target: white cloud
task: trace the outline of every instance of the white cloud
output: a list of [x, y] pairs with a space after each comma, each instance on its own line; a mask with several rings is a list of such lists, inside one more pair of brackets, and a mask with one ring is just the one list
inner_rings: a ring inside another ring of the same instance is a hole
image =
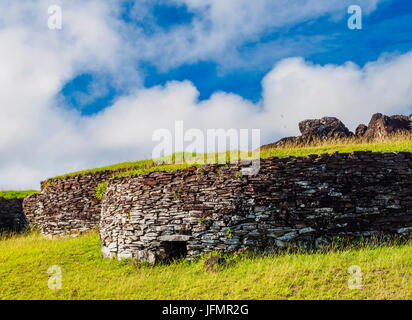
[[335, 116], [339, 118], [353, 130], [361, 122], [368, 122], [373, 113], [380, 112], [389, 114], [412, 112], [412, 52], [401, 56], [383, 59], [368, 64], [361, 68], [352, 63], [348, 63], [342, 66], [331, 65], [321, 66], [308, 63], [301, 58], [286, 59], [280, 62], [263, 79], [263, 99], [255, 105], [237, 95], [220, 92], [216, 93], [208, 100], [199, 102], [197, 89], [189, 82], [170, 82], [166, 86], [139, 90], [133, 95], [120, 99], [115, 105], [89, 120], [90, 131], [87, 136], [96, 140], [93, 144], [97, 144], [100, 139], [103, 143], [102, 148], [112, 149], [118, 147], [127, 150], [141, 148], [149, 153], [153, 145], [151, 138], [152, 132], [158, 128], [173, 128], [174, 120], [184, 120], [186, 129], [193, 127], [202, 129], [213, 128], [261, 128], [264, 142], [270, 142], [280, 137], [299, 134], [298, 122], [308, 118], [319, 118], [325, 116]]
[[372, 113], [379, 112], [388, 114], [412, 112], [412, 51], [399, 57], [387, 57], [367, 64], [361, 69], [353, 63], [347, 63], [341, 66], [332, 65], [320, 66], [307, 63], [301, 58], [284, 59], [263, 79], [263, 97], [267, 114], [271, 119], [284, 122], [287, 127], [283, 134], [296, 134], [296, 124], [303, 119], [310, 118], [319, 118], [326, 115], [338, 117], [353, 131], [360, 122], [368, 124]]
[[[257, 41], [262, 34], [267, 34], [278, 28], [287, 27], [322, 16], [328, 15], [333, 19], [346, 17], [348, 6], [353, 4], [353, 0], [253, 0], [172, 0], [177, 4], [186, 5], [189, 11], [196, 14], [194, 19], [189, 25], [179, 26], [171, 30], [163, 31], [159, 29], [157, 33], [146, 38], [141, 36], [137, 38], [136, 42], [143, 43], [145, 49], [142, 56], [155, 62], [157, 66], [165, 70], [185, 62], [193, 63], [203, 59], [210, 59], [218, 62], [224, 68], [239, 46], [250, 41]], [[376, 9], [378, 3], [387, 0], [358, 0], [357, 4], [361, 6], [365, 15]], [[161, 52], [157, 48], [162, 48]]]
[[[132, 66], [142, 58], [159, 59], [159, 64], [166, 64], [175, 59], [175, 63], [219, 55], [221, 51], [232, 43], [237, 43], [255, 36], [266, 28], [304, 19], [334, 11], [332, 1], [304, 1], [315, 5], [315, 12], [308, 7], [292, 19], [288, 12], [292, 6], [289, 0], [285, 12], [279, 7], [272, 19], [259, 18], [266, 10], [267, 1], [255, 2], [254, 7], [244, 0], [231, 4], [239, 7], [236, 16], [222, 2], [209, 1], [209, 7], [204, 7], [203, 2], [186, 0], [191, 10], [204, 12], [191, 25], [162, 34], [150, 41], [137, 32], [131, 42], [124, 36], [127, 29], [117, 18], [118, 10], [111, 2], [73, 0], [63, 2], [63, 31], [51, 31], [47, 29], [47, 2], [3, 0], [0, 5], [0, 12], [10, 13], [0, 17], [0, 188], [7, 189], [38, 188], [39, 180], [65, 172], [128, 160], [135, 160], [150, 156], [154, 144], [150, 141], [153, 130], [160, 128], [172, 128], [175, 120], [184, 120], [186, 128], [262, 128], [262, 142], [269, 142], [286, 135], [297, 134], [297, 124], [300, 120], [328, 115], [339, 117], [353, 129], [358, 122], [367, 122], [373, 112], [395, 113], [410, 111], [412, 98], [412, 53], [397, 57], [383, 59], [360, 68], [350, 63], [342, 66], [318, 66], [309, 64], [299, 57], [280, 61], [263, 80], [263, 100], [255, 104], [231, 93], [217, 92], [209, 100], [198, 102], [198, 90], [189, 82], [171, 82], [163, 87], [142, 88], [140, 76]], [[93, 116], [83, 117], [75, 111], [66, 109], [58, 99], [58, 93], [67, 81], [80, 74], [91, 71], [106, 72], [111, 74], [122, 88], [129, 79], [129, 94], [119, 98], [112, 106]], [[372, 9], [376, 1], [365, 1], [364, 5]], [[135, 42], [139, 35], [142, 43]], [[226, 31], [220, 36], [218, 30]]]

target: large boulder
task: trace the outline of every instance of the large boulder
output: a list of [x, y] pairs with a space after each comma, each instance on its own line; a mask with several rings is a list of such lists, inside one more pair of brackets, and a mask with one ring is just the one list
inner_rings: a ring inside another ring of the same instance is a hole
[[363, 136], [370, 139], [384, 138], [394, 133], [402, 131], [412, 131], [412, 115], [408, 116], [397, 115], [391, 116], [382, 115], [381, 113], [377, 113], [373, 115], [366, 131]]
[[[273, 143], [265, 145], [260, 148], [262, 150], [276, 148], [281, 148], [288, 147], [292, 145], [297, 146], [303, 146], [319, 138], [327, 139], [332, 138], [344, 138], [354, 136], [354, 134], [338, 119], [334, 117], [325, 117], [321, 119], [305, 120], [299, 123], [299, 129], [302, 135], [297, 137], [287, 137]], [[366, 138], [372, 140], [386, 137], [396, 132], [403, 131], [412, 133], [412, 114], [408, 116], [397, 115], [391, 116], [386, 116], [379, 113], [377, 113], [372, 116], [369, 126], [362, 124], [357, 127], [355, 132], [355, 137]]]
[[340, 120], [334, 117], [325, 117], [321, 119], [306, 120], [299, 123], [299, 129], [304, 139], [311, 139], [316, 137], [321, 138], [343, 138], [352, 136], [353, 134]]
[[289, 137], [283, 138], [276, 142], [262, 146], [259, 150], [265, 150], [275, 148], [283, 148], [288, 147], [292, 145], [299, 146], [303, 146], [309, 143], [313, 142], [314, 139], [321, 138], [327, 139], [332, 138], [344, 138], [353, 136], [353, 133], [338, 119], [334, 117], [325, 117], [321, 119], [305, 120], [299, 123], [299, 129], [302, 135], [297, 137]]
[[355, 132], [355, 136], [358, 137], [363, 137], [365, 134], [368, 128], [366, 125], [362, 124], [361, 124], [356, 128]]

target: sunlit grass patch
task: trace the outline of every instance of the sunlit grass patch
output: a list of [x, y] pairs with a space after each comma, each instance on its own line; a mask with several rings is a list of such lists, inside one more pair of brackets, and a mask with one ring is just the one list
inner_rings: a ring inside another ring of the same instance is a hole
[[[0, 299], [411, 299], [412, 289], [411, 275], [412, 269], [412, 244], [394, 244], [369, 245], [321, 252], [292, 252], [269, 256], [253, 255], [227, 256], [228, 265], [215, 272], [206, 272], [202, 269], [205, 257], [193, 262], [183, 260], [167, 265], [152, 266], [127, 260], [120, 261], [102, 258], [98, 233], [91, 233], [75, 238], [68, 238], [49, 240], [36, 233], [31, 233], [10, 238], [0, 239]], [[62, 269], [62, 290], [54, 291], [48, 288], [48, 280], [51, 275], [46, 272], [54, 264]], [[351, 276], [348, 272], [348, 268], [354, 264], [362, 269], [362, 289], [348, 289], [348, 281]]]
[[264, 149], [260, 151], [247, 152], [235, 150], [217, 153], [204, 154], [183, 152], [176, 153], [155, 159], [122, 163], [104, 167], [75, 172], [52, 178], [52, 180], [74, 175], [103, 171], [107, 170], [117, 172], [117, 176], [139, 175], [146, 172], [176, 170], [184, 169], [193, 165], [212, 164], [236, 163], [239, 160], [249, 160], [259, 158], [265, 159], [271, 157], [285, 158], [291, 156], [300, 157], [304, 157], [315, 154], [332, 153], [351, 153], [355, 151], [390, 152], [412, 152], [412, 135], [405, 133], [399, 133], [381, 140], [382, 141], [368, 141], [364, 139], [354, 137], [342, 139], [315, 139], [304, 145], [298, 145], [291, 143], [279, 148], [274, 148]]
[[34, 194], [40, 193], [40, 191], [34, 190], [28, 190], [24, 191], [0, 191], [0, 198], [11, 199], [21, 199], [31, 195]]

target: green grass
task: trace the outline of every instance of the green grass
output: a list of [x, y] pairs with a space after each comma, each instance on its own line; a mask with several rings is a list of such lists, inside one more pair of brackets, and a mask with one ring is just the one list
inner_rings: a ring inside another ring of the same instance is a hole
[[[309, 253], [282, 254], [278, 256], [232, 257], [228, 266], [216, 272], [203, 272], [203, 259], [196, 262], [181, 261], [170, 265], [148, 266], [125, 261], [102, 259], [98, 234], [92, 233], [75, 238], [49, 240], [35, 233], [0, 239], [0, 299], [247, 299], [412, 299], [412, 243], [402, 245], [388, 244], [373, 247], [369, 245], [323, 253]], [[46, 270], [53, 265], [59, 265], [62, 271], [62, 289], [55, 291], [48, 288], [49, 275]], [[353, 265], [361, 266], [363, 289], [348, 289], [348, 268]]]
[[28, 190], [24, 191], [0, 191], [0, 198], [11, 199], [21, 199], [31, 195], [34, 194], [40, 193], [40, 191], [34, 190]]
[[54, 177], [49, 179], [50, 180], [57, 180], [61, 178], [72, 176], [74, 176], [82, 174], [99, 172], [104, 171], [117, 171], [126, 170], [126, 169], [130, 170], [134, 168], [139, 168], [144, 167], [149, 165], [149, 166], [154, 162], [151, 160], [140, 160], [142, 161], [120, 163], [113, 165], [97, 168], [74, 172]]
[[108, 183], [108, 181], [105, 182], [100, 184], [95, 188], [96, 192], [96, 197], [98, 200], [102, 200], [107, 189]]
[[401, 141], [396, 141], [380, 142], [370, 143], [348, 144], [338, 145], [340, 144], [327, 144], [319, 146], [296, 148], [280, 148], [265, 150], [261, 152], [261, 158], [276, 157], [282, 158], [290, 156], [307, 156], [312, 154], [335, 153], [333, 152], [346, 153], [351, 153], [355, 151], [389, 152], [412, 152], [412, 140], [405, 140]]
[[161, 171], [176, 171], [185, 169], [194, 166], [198, 166], [198, 164], [184, 163], [186, 164], [174, 164], [166, 165], [168, 164], [162, 165], [154, 165], [153, 167], [145, 168], [140, 168], [127, 171], [115, 175], [115, 177], [134, 176], [140, 175], [144, 173], [150, 172]]
[[[260, 156], [263, 159], [271, 157], [285, 158], [290, 156], [303, 157], [315, 154], [332, 153], [336, 152], [343, 153], [350, 153], [356, 151], [391, 152], [412, 152], [412, 139], [408, 136], [403, 136], [397, 140], [390, 140], [382, 142], [359, 142], [355, 140], [345, 140], [327, 141], [319, 143], [319, 145], [298, 147], [294, 146], [283, 148], [275, 148], [261, 151]], [[109, 170], [116, 172], [113, 176], [130, 176], [142, 174], [147, 172], [160, 171], [179, 170], [184, 169], [193, 165], [198, 165], [204, 163], [209, 154], [203, 154], [176, 153], [176, 154], [153, 160], [145, 160], [134, 162], [127, 162], [105, 167], [75, 172], [52, 178], [48, 180], [56, 180], [64, 177]], [[244, 159], [249, 159], [255, 156], [243, 152], [231, 151], [214, 155], [216, 163], [225, 163], [230, 159], [235, 159], [234, 154], [239, 154], [239, 158]], [[184, 154], [184, 163], [173, 161], [177, 158], [180, 159]]]
[[[213, 159], [214, 163], [226, 163], [235, 159], [251, 159], [256, 158], [256, 154], [236, 151], [231, 151], [222, 153], [210, 154], [176, 153], [172, 155], [153, 160], [146, 160], [134, 162], [127, 162], [105, 167], [76, 172], [49, 179], [45, 186], [49, 185], [50, 181], [59, 179], [64, 177], [109, 170], [114, 172], [112, 177], [137, 176], [149, 172], [182, 170], [192, 166], [199, 166]], [[382, 142], [365, 142], [354, 139], [350, 139], [322, 141], [314, 142], [314, 146], [293, 146], [282, 148], [275, 148], [264, 150], [259, 154], [260, 158], [265, 159], [271, 157], [285, 158], [290, 156], [301, 157], [305, 157], [310, 155], [328, 153], [350, 153], [356, 151], [389, 152], [412, 152], [412, 139], [407, 135], [401, 135]], [[96, 187], [96, 197], [101, 200], [107, 187], [107, 180]]]

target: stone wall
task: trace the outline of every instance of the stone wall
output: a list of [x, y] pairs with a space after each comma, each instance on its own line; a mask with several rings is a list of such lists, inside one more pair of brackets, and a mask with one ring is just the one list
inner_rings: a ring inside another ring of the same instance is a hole
[[96, 192], [95, 188], [101, 183], [111, 178], [114, 172], [112, 171], [101, 171], [98, 172], [66, 177], [42, 182], [42, 192], [28, 197], [23, 201], [24, 212], [31, 227], [38, 226], [43, 235], [53, 236], [57, 235], [59, 236], [86, 231], [98, 226], [100, 219], [101, 207], [101, 203], [96, 197]]
[[24, 199], [6, 199], [0, 197], [0, 232], [7, 231], [20, 231], [24, 229], [26, 225], [26, 220], [23, 211], [22, 203]]
[[363, 237], [400, 235], [410, 237], [412, 226], [412, 153], [385, 153], [355, 152], [351, 154], [315, 155], [307, 158], [291, 157], [283, 159], [273, 158], [262, 160], [259, 174], [252, 177], [243, 177], [239, 174], [241, 165], [217, 166], [208, 166], [172, 172], [156, 172], [130, 178], [116, 178], [110, 182], [103, 200], [100, 233], [104, 257], [134, 257], [142, 261], [154, 262], [182, 256], [192, 259], [201, 254], [213, 250], [227, 252], [248, 248], [270, 251], [275, 248], [300, 245], [318, 246], [337, 237], [347, 240]]

